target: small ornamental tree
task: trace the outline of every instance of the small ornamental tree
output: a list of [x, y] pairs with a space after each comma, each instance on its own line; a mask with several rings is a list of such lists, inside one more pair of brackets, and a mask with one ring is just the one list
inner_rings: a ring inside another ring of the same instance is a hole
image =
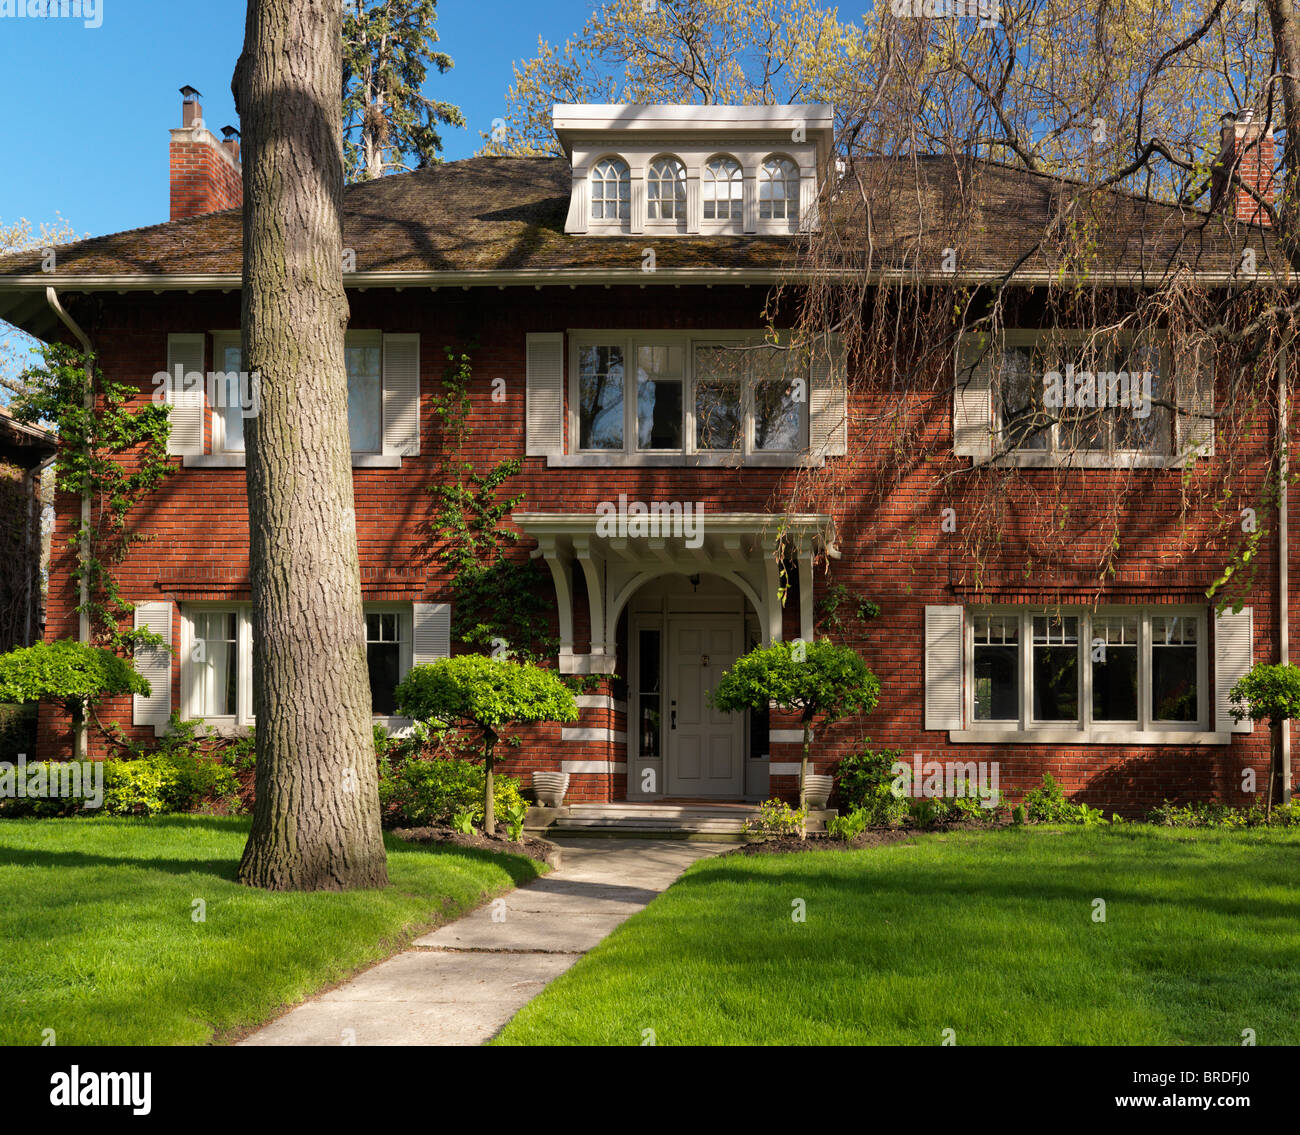
[[414, 667], [395, 692], [396, 711], [417, 721], [478, 730], [483, 738], [485, 770], [484, 813], [485, 832], [491, 836], [495, 830], [494, 793], [494, 750], [503, 726], [542, 721], [574, 722], [578, 715], [575, 698], [553, 670], [470, 653]]
[[[1235, 720], [1268, 721], [1271, 735], [1269, 782], [1266, 800], [1266, 814], [1270, 820], [1275, 784], [1281, 777], [1282, 730], [1286, 721], [1300, 716], [1300, 668], [1291, 664], [1261, 664], [1253, 666], [1230, 690], [1231, 713]], [[1289, 785], [1283, 785], [1284, 795], [1289, 795]]]
[[17, 649], [0, 656], [0, 702], [32, 702], [43, 701], [59, 704], [69, 712], [74, 723], [75, 751], [79, 756], [85, 753], [84, 734], [87, 717], [105, 697], [133, 694], [150, 695], [150, 684], [135, 671], [131, 663], [108, 650], [68, 640], [59, 640]]
[[773, 704], [787, 713], [798, 713], [803, 729], [799, 808], [806, 811], [806, 782], [812, 725], [818, 717], [825, 726], [849, 715], [870, 713], [878, 703], [879, 681], [859, 655], [852, 649], [823, 640], [807, 643], [797, 640], [756, 648], [736, 661], [710, 696], [710, 703], [722, 711], [761, 710]]

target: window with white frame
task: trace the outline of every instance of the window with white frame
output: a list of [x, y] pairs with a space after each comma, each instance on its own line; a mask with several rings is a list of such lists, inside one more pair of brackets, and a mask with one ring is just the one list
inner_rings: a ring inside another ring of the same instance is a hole
[[711, 159], [704, 167], [702, 179], [702, 214], [705, 221], [741, 221], [743, 213], [743, 171], [739, 163], [728, 156]]
[[1087, 733], [1205, 730], [1208, 722], [1206, 616], [1202, 609], [1161, 607], [1107, 608], [980, 608], [968, 610], [965, 675], [967, 720], [971, 729], [997, 732], [1074, 729]]
[[789, 158], [774, 156], [765, 160], [759, 171], [758, 188], [759, 217], [766, 220], [795, 219], [798, 215], [799, 191], [799, 169]]
[[408, 607], [370, 605], [365, 611], [367, 660], [372, 700], [372, 714], [379, 716], [391, 716], [395, 714], [395, 689], [411, 668], [411, 613]]
[[995, 421], [1001, 451], [1052, 454], [1112, 454], [1160, 456], [1172, 453], [1172, 423], [1169, 410], [1158, 403], [1171, 401], [1164, 352], [1154, 342], [1129, 335], [1094, 335], [1084, 332], [1008, 331], [990, 361]]
[[686, 201], [686, 171], [683, 163], [674, 157], [662, 157], [654, 160], [650, 165], [647, 176], [647, 219], [651, 221], [676, 221], [685, 219]]
[[[355, 454], [377, 454], [383, 447], [383, 334], [379, 331], [347, 331], [345, 338], [345, 361], [348, 389], [348, 416], [351, 451]], [[213, 334], [214, 375], [208, 391], [212, 421], [213, 451], [217, 453], [245, 453], [244, 423], [255, 405], [250, 388], [250, 376], [243, 371], [240, 332], [218, 332]]]
[[808, 400], [809, 360], [806, 353], [737, 333], [712, 334], [593, 332], [572, 335], [572, 385], [570, 400], [579, 452], [685, 454], [789, 455], [804, 452], [808, 445]]
[[248, 377], [243, 371], [240, 335], [236, 331], [213, 334], [214, 377], [208, 395], [211, 400], [213, 452], [222, 453], [243, 453], [245, 449], [244, 423], [253, 406]]
[[[185, 606], [182, 613], [182, 714], [188, 718], [201, 718], [218, 727], [248, 725], [254, 722], [251, 673], [253, 657], [250, 603], [222, 604], [197, 603]], [[367, 665], [370, 677], [373, 716], [394, 715], [394, 691], [412, 666], [412, 609], [410, 604], [368, 603], [365, 607]]]
[[347, 372], [349, 432], [352, 452], [362, 454], [379, 453], [382, 449], [383, 427], [382, 397], [383, 393], [383, 376], [382, 372], [383, 342], [382, 332], [347, 332], [345, 340], [345, 360]]
[[630, 171], [628, 165], [620, 159], [606, 158], [596, 163], [590, 175], [590, 188], [591, 216], [593, 220], [627, 220], [630, 216]]

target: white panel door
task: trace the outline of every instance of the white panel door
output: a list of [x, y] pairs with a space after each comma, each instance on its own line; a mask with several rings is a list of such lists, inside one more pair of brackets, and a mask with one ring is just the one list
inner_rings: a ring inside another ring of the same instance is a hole
[[737, 798], [743, 796], [743, 714], [727, 714], [708, 706], [705, 696], [742, 652], [743, 623], [739, 617], [704, 616], [669, 620], [668, 692], [669, 704], [666, 756], [667, 793], [671, 796]]

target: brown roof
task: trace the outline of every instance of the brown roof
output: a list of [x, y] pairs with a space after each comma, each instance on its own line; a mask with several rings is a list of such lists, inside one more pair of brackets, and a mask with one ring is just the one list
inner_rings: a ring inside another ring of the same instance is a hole
[[57, 451], [57, 437], [51, 430], [17, 421], [6, 407], [0, 405], [0, 458], [17, 464], [23, 468], [33, 468]]
[[[627, 273], [641, 282], [657, 282], [641, 271], [643, 249], [653, 244], [659, 273], [687, 270], [724, 276], [741, 270], [776, 271], [797, 264], [807, 238], [788, 236], [599, 237], [564, 234], [572, 173], [561, 157], [474, 158], [349, 186], [344, 193], [344, 245], [355, 250], [358, 277], [372, 273], [539, 273], [539, 283], [596, 272]], [[874, 266], [935, 271], [945, 248], [957, 247], [958, 272], [1003, 272], [1033, 248], [1078, 185], [985, 161], [876, 159], [866, 179], [874, 196], [870, 235]], [[43, 305], [44, 285], [68, 286], [85, 277], [166, 276], [191, 277], [241, 273], [241, 210], [228, 210], [59, 246], [56, 273], [41, 275], [39, 249], [0, 256], [0, 317], [24, 316]], [[1265, 271], [1273, 241], [1271, 231], [1232, 224], [1219, 216], [1152, 202], [1123, 192], [1107, 191], [1090, 197], [1075, 214], [1094, 246], [1095, 257], [1081, 266], [1093, 272], [1163, 273], [1172, 262], [1206, 273], [1231, 273], [1238, 267], [1244, 233], [1259, 247], [1258, 264]], [[1037, 250], [1023, 268], [1048, 273], [1062, 267], [1065, 249], [1055, 246]], [[20, 304], [4, 279], [25, 276], [22, 287], [41, 291]], [[847, 224], [864, 256], [868, 233], [860, 215]], [[108, 281], [85, 280], [87, 286], [109, 286]]]

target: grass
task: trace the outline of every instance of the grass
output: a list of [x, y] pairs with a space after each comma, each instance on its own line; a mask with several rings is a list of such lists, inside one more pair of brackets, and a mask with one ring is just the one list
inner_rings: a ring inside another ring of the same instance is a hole
[[[655, 1044], [941, 1044], [947, 1028], [961, 1045], [1241, 1045], [1243, 1029], [1254, 1029], [1259, 1045], [1300, 1044], [1300, 832], [1177, 830], [1134, 826], [923, 835], [910, 842], [861, 851], [725, 857], [701, 862], [521, 1011], [497, 1040], [503, 1044], [642, 1044], [652, 1029]], [[1095, 899], [1105, 899], [1105, 922], [1094, 921]], [[806, 904], [806, 922], [791, 918], [800, 899]]]
[[[0, 1045], [40, 1044], [49, 1028], [59, 1045], [203, 1044], [269, 1020], [281, 1009], [342, 980], [399, 948], [417, 934], [535, 876], [541, 868], [530, 859], [472, 850], [416, 846], [387, 836], [390, 886], [378, 892], [273, 894], [241, 886], [234, 879], [250, 823], [246, 818], [185, 816], [135, 819], [0, 820], [0, 939], [4, 967], [0, 983]], [[206, 904], [205, 921], [193, 921], [197, 898]]]

